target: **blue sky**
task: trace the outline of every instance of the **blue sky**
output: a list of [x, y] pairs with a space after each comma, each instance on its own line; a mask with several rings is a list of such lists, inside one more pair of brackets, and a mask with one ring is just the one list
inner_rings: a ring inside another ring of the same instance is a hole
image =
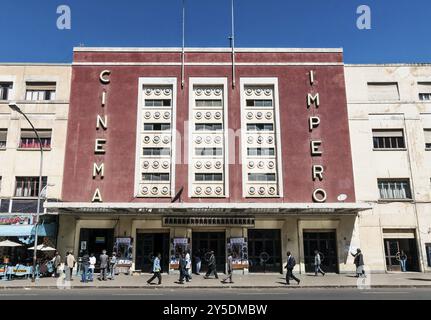
[[[431, 0], [236, 0], [236, 46], [242, 47], [342, 47], [345, 51], [346, 63], [431, 62], [431, 18]], [[173, 47], [181, 45], [181, 0], [2, 0], [0, 11], [0, 27], [1, 32], [0, 62], [72, 62], [72, 48], [81, 44], [85, 46], [114, 46]], [[230, 21], [230, 0], [186, 0], [187, 13], [186, 30], [186, 47], [229, 47]], [[357, 7], [363, 3], [371, 7], [372, 30], [360, 30], [356, 27]], [[62, 4], [69, 5], [72, 12], [72, 30], [58, 30], [56, 24], [58, 16], [57, 7]]]

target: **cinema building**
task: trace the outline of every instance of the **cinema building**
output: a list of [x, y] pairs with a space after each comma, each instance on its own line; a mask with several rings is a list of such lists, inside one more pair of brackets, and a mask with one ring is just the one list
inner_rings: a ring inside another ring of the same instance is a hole
[[74, 52], [69, 115], [61, 202], [45, 204], [48, 212], [59, 212], [58, 248], [62, 252], [73, 250], [77, 256], [83, 249], [97, 254], [103, 249], [120, 251], [121, 259], [120, 267], [132, 271], [150, 271], [152, 254], [162, 252], [164, 271], [176, 269], [178, 254], [185, 250], [201, 256], [205, 266], [205, 253], [214, 249], [219, 270], [224, 272], [227, 250], [233, 250], [235, 258], [235, 269], [243, 273], [281, 272], [289, 249], [297, 258], [301, 272], [312, 270], [314, 249], [324, 253], [327, 272], [351, 272], [354, 268], [350, 252], [362, 244], [359, 235], [358, 217], [361, 211], [370, 209], [372, 205], [356, 199], [350, 140], [343, 54], [340, 49], [238, 49], [233, 56], [230, 49], [169, 49], [76, 48]]

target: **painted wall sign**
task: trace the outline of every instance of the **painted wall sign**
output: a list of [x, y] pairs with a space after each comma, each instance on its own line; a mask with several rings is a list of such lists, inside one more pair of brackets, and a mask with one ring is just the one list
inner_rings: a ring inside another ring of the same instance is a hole
[[[96, 131], [99, 132], [106, 131], [108, 128], [108, 118], [106, 114], [98, 114], [96, 118]], [[94, 150], [95, 155], [106, 155], [106, 149], [107, 139], [97, 137], [95, 141], [95, 145]], [[105, 174], [105, 167], [103, 162], [100, 163], [94, 162], [93, 165], [92, 175], [93, 179], [97, 179], [98, 176], [101, 179], [103, 179]], [[99, 79], [102, 85], [106, 86], [109, 85], [111, 72], [110, 70], [103, 70], [100, 74]], [[102, 192], [97, 187], [93, 194], [92, 202], [103, 202]], [[103, 112], [105, 112], [106, 101], [106, 97], [107, 93], [104, 86], [102, 93], [101, 100], [101, 107]]]

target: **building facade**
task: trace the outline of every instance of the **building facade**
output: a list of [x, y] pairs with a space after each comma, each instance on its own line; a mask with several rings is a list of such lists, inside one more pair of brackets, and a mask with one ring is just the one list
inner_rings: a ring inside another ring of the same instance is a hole
[[[61, 197], [64, 158], [67, 132], [67, 120], [69, 108], [71, 65], [39, 64], [0, 64], [0, 214], [1, 218], [0, 229], [0, 238], [7, 238], [33, 245], [34, 239], [34, 216], [37, 211], [37, 199], [39, 187], [39, 168], [40, 160], [39, 143], [33, 130], [23, 116], [9, 108], [10, 102], [15, 102], [28, 117], [35, 127], [42, 141], [44, 153], [43, 184], [46, 189], [45, 197], [49, 201], [58, 201]], [[38, 231], [40, 237], [38, 242], [56, 246], [57, 230], [56, 232], [57, 219], [55, 215], [51, 216], [46, 215], [41, 218], [41, 226]], [[27, 254], [27, 248], [23, 247], [13, 252], [24, 258]], [[45, 211], [41, 204], [41, 213]]]
[[176, 270], [179, 253], [189, 250], [203, 259], [204, 271], [208, 251], [214, 250], [218, 269], [225, 271], [227, 251], [234, 251], [236, 272], [281, 272], [289, 249], [297, 258], [300, 272], [313, 270], [314, 249], [323, 253], [325, 269], [330, 272], [351, 272], [354, 268], [350, 252], [360, 246], [358, 214], [371, 206], [356, 200], [352, 162], [343, 57], [342, 49], [238, 49], [233, 60], [230, 49], [186, 49], [183, 56], [181, 49], [76, 48], [74, 52], [68, 131], [61, 202], [45, 204], [49, 211], [59, 212], [59, 228], [58, 247], [60, 251], [73, 250], [77, 255], [84, 250], [98, 254], [103, 249], [118, 251], [121, 257], [120, 267], [134, 271], [150, 271], [152, 255], [161, 252], [163, 270]]
[[365, 254], [366, 262], [371, 270], [380, 271], [400, 271], [399, 254], [402, 250], [407, 256], [407, 271], [431, 271], [431, 263], [431, 150], [431, 65], [421, 65], [347, 65], [345, 69], [349, 117], [356, 196], [358, 201], [372, 204], [373, 209], [361, 212], [358, 217], [360, 244]]

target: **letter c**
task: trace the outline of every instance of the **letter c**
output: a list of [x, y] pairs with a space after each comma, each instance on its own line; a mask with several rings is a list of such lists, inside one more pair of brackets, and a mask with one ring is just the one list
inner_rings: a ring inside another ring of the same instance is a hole
[[104, 84], [109, 84], [110, 82], [109, 75], [110, 77], [111, 71], [109, 70], [105, 70], [101, 72], [99, 77], [100, 81]]

